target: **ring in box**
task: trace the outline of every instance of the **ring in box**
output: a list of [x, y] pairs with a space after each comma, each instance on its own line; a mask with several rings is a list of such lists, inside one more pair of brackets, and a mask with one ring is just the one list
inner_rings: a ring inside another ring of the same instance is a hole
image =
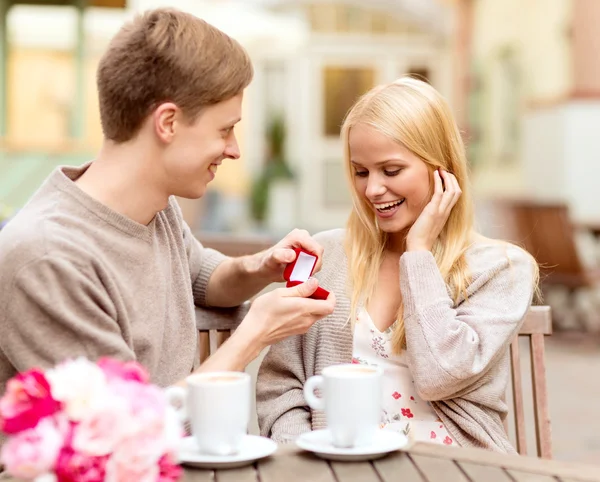
[[[318, 258], [311, 253], [300, 248], [294, 248], [296, 255], [296, 259], [287, 265], [284, 271], [284, 278], [287, 282], [286, 287], [292, 287], [304, 283], [309, 279], [313, 272], [317, 262]], [[320, 287], [318, 287], [314, 293], [309, 298], [325, 300], [329, 295], [328, 291]]]

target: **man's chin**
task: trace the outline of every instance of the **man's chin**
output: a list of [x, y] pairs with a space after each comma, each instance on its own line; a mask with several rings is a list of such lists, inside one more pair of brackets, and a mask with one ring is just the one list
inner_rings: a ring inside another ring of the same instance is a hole
[[207, 190], [207, 184], [202, 184], [204, 185], [194, 187], [190, 189], [181, 190], [179, 193], [175, 193], [176, 196], [182, 198], [187, 199], [194, 200], [202, 198], [205, 194]]

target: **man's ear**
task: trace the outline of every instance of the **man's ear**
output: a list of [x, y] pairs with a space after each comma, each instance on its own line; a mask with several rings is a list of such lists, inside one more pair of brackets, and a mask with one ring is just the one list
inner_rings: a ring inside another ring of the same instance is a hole
[[153, 116], [155, 132], [162, 141], [169, 144], [173, 139], [177, 128], [178, 114], [180, 113], [180, 109], [175, 104], [170, 102], [166, 102], [159, 105], [154, 111]]

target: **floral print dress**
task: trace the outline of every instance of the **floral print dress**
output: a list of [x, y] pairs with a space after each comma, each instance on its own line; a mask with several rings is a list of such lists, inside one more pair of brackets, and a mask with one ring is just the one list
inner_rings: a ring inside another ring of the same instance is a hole
[[382, 333], [377, 329], [366, 309], [360, 308], [354, 330], [353, 363], [378, 366], [382, 368], [384, 373], [383, 382], [383, 410], [381, 424], [381, 428], [398, 431], [406, 434], [411, 440], [451, 445], [456, 444], [429, 403], [420, 399], [416, 392], [412, 376], [408, 367], [407, 356], [405, 350], [400, 354], [394, 354], [392, 348], [392, 327]]

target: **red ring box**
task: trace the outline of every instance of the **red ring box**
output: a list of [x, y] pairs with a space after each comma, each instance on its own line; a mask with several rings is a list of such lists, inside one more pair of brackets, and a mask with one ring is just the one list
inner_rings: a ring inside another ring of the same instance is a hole
[[[286, 286], [291, 287], [304, 283], [309, 279], [313, 272], [319, 257], [301, 248], [294, 248], [296, 255], [296, 259], [287, 265], [284, 271], [284, 279], [287, 281]], [[319, 286], [309, 298], [324, 300], [329, 296], [329, 292], [323, 288]]]

